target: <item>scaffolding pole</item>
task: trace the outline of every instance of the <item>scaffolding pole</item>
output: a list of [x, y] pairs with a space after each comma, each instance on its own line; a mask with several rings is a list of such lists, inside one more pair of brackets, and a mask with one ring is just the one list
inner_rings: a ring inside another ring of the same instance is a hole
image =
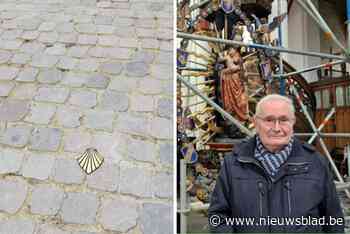
[[255, 133], [254, 133], [244, 126], [243, 124], [228, 113], [213, 101], [209, 98], [204, 95], [195, 87], [179, 75], [177, 75], [177, 79], [182, 82], [186, 86], [199, 96], [207, 103], [215, 109], [226, 118], [233, 123], [244, 133], [248, 136], [251, 137], [253, 137]]
[[[350, 138], [350, 133], [319, 133], [318, 135], [322, 137], [330, 138], [334, 138], [338, 137], [343, 138]], [[295, 136], [305, 137], [312, 136], [315, 134], [313, 133], [294, 133]]]
[[186, 234], [187, 232], [187, 200], [186, 181], [186, 163], [185, 159], [181, 159], [180, 162], [180, 175], [181, 179], [180, 184], [180, 211], [178, 211], [180, 214], [180, 233], [182, 234]]
[[[298, 92], [294, 86], [295, 85], [291, 85], [292, 92], [294, 93], [296, 97], [298, 102], [300, 105], [302, 110], [308, 121], [311, 126], [311, 127], [315, 134], [316, 132], [317, 134], [317, 129], [310, 116], [305, 105], [303, 103]], [[331, 156], [322, 138], [320, 136], [319, 138], [319, 142], [321, 146], [321, 147], [325, 153], [335, 174], [338, 180], [342, 183], [344, 183], [344, 181], [337, 168], [334, 162], [333, 161]], [[345, 192], [348, 197], [349, 198], [350, 198], [350, 194], [349, 190], [346, 189]]]
[[[342, 49], [346, 55], [348, 55], [348, 51], [346, 49], [340, 42], [336, 37], [327, 24], [314, 5], [311, 0], [305, 0], [306, 2], [309, 6], [313, 12], [314, 16], [319, 19], [317, 20], [319, 21], [315, 21], [318, 23], [322, 30], [324, 30], [332, 39], [338, 46], [338, 47]], [[308, 12], [309, 14], [311, 13], [309, 12]]]
[[299, 70], [299, 71], [292, 72], [284, 74], [273, 75], [274, 78], [279, 78], [277, 77], [285, 78], [291, 76], [316, 70], [326, 67], [330, 67], [336, 65], [342, 64], [348, 62], [345, 60], [339, 60], [329, 63], [327, 63], [311, 67]]
[[[278, 45], [279, 47], [283, 47], [282, 34], [282, 23], [281, 23], [278, 28], [278, 35], [279, 39], [278, 40]], [[279, 73], [280, 77], [282, 78], [281, 76], [284, 72], [283, 65], [283, 56], [280, 52], [279, 57]], [[285, 80], [283, 79], [280, 79], [280, 94], [283, 95], [285, 94], [285, 89], [286, 83], [285, 85]], [[281, 0], [279, 0], [278, 3], [278, 15], [281, 15], [281, 6], [282, 8]]]
[[333, 115], [335, 112], [335, 108], [333, 107], [322, 122], [318, 129], [317, 130], [308, 141], [309, 144], [312, 144], [314, 140], [315, 138], [316, 140], [316, 138], [320, 132], [322, 130], [329, 120]]
[[343, 56], [333, 55], [324, 53], [316, 52], [301, 51], [288, 49], [280, 47], [274, 47], [260, 44], [252, 43], [247, 43], [239, 41], [228, 40], [224, 39], [214, 38], [206, 36], [194, 35], [187, 33], [177, 32], [177, 37], [182, 38], [192, 39], [196, 40], [212, 42], [225, 44], [232, 45], [236, 45], [243, 46], [260, 49], [264, 49], [278, 51], [282, 53], [288, 53], [302, 55], [316, 57], [326, 58], [331, 59], [346, 60], [347, 58]]

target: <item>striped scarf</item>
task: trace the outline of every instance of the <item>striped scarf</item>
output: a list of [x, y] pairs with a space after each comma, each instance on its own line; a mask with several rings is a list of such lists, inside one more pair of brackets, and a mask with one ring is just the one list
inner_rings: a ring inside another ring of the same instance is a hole
[[281, 151], [274, 153], [272, 153], [266, 150], [266, 149], [263, 145], [258, 135], [257, 134], [256, 139], [255, 158], [259, 160], [263, 166], [270, 176], [274, 177], [277, 173], [282, 164], [287, 160], [291, 152], [293, 143], [294, 142], [294, 138], [292, 137], [288, 144]]

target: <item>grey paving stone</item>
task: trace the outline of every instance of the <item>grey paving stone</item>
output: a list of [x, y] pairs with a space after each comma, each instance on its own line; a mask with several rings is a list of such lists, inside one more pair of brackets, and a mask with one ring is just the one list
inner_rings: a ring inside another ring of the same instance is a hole
[[38, 18], [28, 17], [27, 19], [23, 19], [18, 22], [18, 28], [25, 30], [36, 30], [39, 26], [41, 22], [42, 21]]
[[30, 139], [30, 149], [45, 151], [55, 151], [58, 149], [62, 136], [62, 131], [56, 128], [37, 128], [33, 130], [32, 135]]
[[14, 147], [23, 147], [28, 143], [32, 128], [28, 126], [11, 126], [13, 127], [8, 127], [5, 131], [0, 137], [0, 143], [6, 145]]
[[127, 60], [131, 58], [132, 51], [130, 49], [126, 48], [125, 48], [111, 47], [113, 48], [109, 48], [107, 56], [109, 57], [107, 58], [116, 59]]
[[11, 82], [0, 82], [0, 97], [5, 97], [9, 96], [10, 92], [12, 91], [15, 86], [15, 83]]
[[31, 82], [36, 80], [36, 76], [38, 75], [39, 71], [38, 69], [29, 67], [30, 68], [26, 68], [21, 71], [16, 79], [18, 81], [27, 82]]
[[46, 215], [56, 215], [58, 211], [62, 204], [64, 197], [64, 191], [60, 188], [45, 184], [40, 184], [35, 186], [32, 192], [32, 194], [31, 199], [29, 203], [30, 205], [30, 209], [31, 213], [35, 214]]
[[65, 56], [63, 57], [61, 57], [57, 65], [57, 67], [65, 70], [71, 70], [75, 68], [78, 62], [78, 59], [73, 58]]
[[89, 108], [96, 106], [97, 102], [97, 95], [95, 92], [82, 90], [77, 90], [72, 92], [70, 97], [69, 102], [70, 104], [82, 107]]
[[32, 60], [31, 65], [35, 67], [44, 68], [42, 67], [50, 68], [54, 66], [58, 61], [59, 58], [56, 56], [50, 55], [38, 54], [34, 54], [32, 58]]
[[54, 44], [54, 45], [47, 48], [44, 53], [46, 54], [53, 55], [64, 55], [66, 52], [66, 47], [62, 44]]
[[133, 26], [134, 24], [134, 19], [130, 18], [124, 18], [116, 17], [113, 22], [113, 25], [126, 27], [129, 26]]
[[15, 20], [5, 20], [4, 22], [3, 20], [2, 27], [2, 28], [7, 29], [15, 29], [17, 28], [17, 24]]
[[118, 115], [116, 128], [120, 131], [123, 132], [136, 135], [147, 136], [149, 135], [149, 131], [150, 125], [148, 118], [147, 118], [143, 116], [138, 116], [126, 113], [122, 113]]
[[29, 63], [31, 59], [31, 55], [30, 54], [22, 53], [15, 53], [12, 58], [11, 61], [11, 63], [24, 65], [25, 64]]
[[[0, 199], [0, 211], [3, 211], [10, 214], [15, 214], [22, 206], [24, 202], [27, 195], [28, 190], [28, 186], [26, 182], [22, 179], [18, 178], [12, 179], [6, 179], [0, 180], [0, 197], [3, 199]], [[0, 229], [1, 227], [3, 225], [0, 225]]]
[[142, 233], [147, 234], [169, 234], [173, 232], [173, 204], [149, 203], [144, 203], [140, 215], [140, 224]]
[[132, 27], [127, 27], [119, 26], [121, 27], [116, 27], [115, 34], [116, 35], [119, 37], [134, 37], [136, 36], [135, 29]]
[[172, 166], [173, 164], [173, 156], [174, 158], [173, 147], [174, 147], [173, 144], [164, 142], [166, 143], [160, 143], [160, 160], [161, 164], [168, 166]]
[[76, 33], [61, 33], [60, 32], [59, 37], [57, 41], [63, 43], [75, 43], [77, 42], [78, 34]]
[[109, 89], [117, 91], [121, 93], [127, 93], [137, 89], [138, 85], [137, 79], [128, 78], [122, 77], [114, 77], [110, 83], [109, 87], [108, 87]]
[[87, 128], [98, 130], [112, 131], [113, 129], [113, 124], [115, 116], [115, 115], [113, 111], [95, 110], [89, 110], [91, 111], [86, 111], [85, 114], [84, 123]]
[[77, 69], [81, 71], [88, 72], [94, 72], [98, 69], [99, 65], [98, 61], [95, 59], [90, 58], [88, 59], [80, 59], [78, 62]]
[[2, 39], [7, 40], [14, 40], [18, 38], [19, 38], [23, 31], [23, 30], [14, 29], [12, 30], [6, 30], [2, 32], [1, 37]]
[[100, 15], [96, 15], [94, 18], [94, 23], [97, 25], [111, 25], [113, 21], [114, 16], [113, 18], [113, 16]]
[[163, 93], [168, 96], [171, 97], [173, 95], [174, 91], [174, 89], [173, 82], [165, 81], [167, 82], [163, 82], [162, 84], [163, 90], [162, 94]]
[[12, 217], [11, 219], [5, 220], [0, 221], [0, 234], [33, 234], [35, 229], [35, 222], [27, 218], [17, 217]]
[[82, 34], [78, 36], [78, 42], [76, 43], [83, 45], [94, 45], [96, 44], [98, 39], [96, 35], [90, 35]]
[[148, 77], [146, 77], [139, 80], [139, 91], [144, 94], [150, 94], [154, 95], [156, 94], [160, 94], [163, 90], [162, 82], [159, 80]]
[[159, 41], [156, 39], [146, 38], [148, 39], [142, 39], [141, 42], [141, 47], [145, 49], [158, 49], [159, 47]]
[[133, 62], [143, 62], [147, 64], [152, 64], [154, 62], [155, 58], [155, 53], [150, 51], [140, 50], [134, 54], [134, 55], [132, 59]]
[[160, 51], [157, 58], [156, 58], [155, 62], [161, 64], [172, 64], [173, 62], [173, 56], [172, 52], [162, 51]]
[[173, 130], [172, 132], [173, 127], [172, 120], [167, 119], [163, 118], [155, 117], [149, 122], [151, 123], [150, 132], [153, 137], [160, 139], [172, 139], [172, 138]]
[[130, 48], [138, 48], [139, 43], [137, 39], [133, 38], [120, 38], [119, 42], [119, 46], [121, 47]]
[[65, 88], [53, 87], [42, 87], [40, 88], [39, 88], [35, 97], [34, 96], [34, 100], [38, 101], [42, 101], [58, 103], [64, 103], [65, 101], [68, 97], [69, 93], [69, 89]]
[[139, 161], [151, 162], [155, 162], [157, 154], [157, 148], [156, 144], [153, 143], [148, 141], [141, 140], [130, 138], [126, 146], [128, 158], [133, 159]]
[[96, 33], [96, 25], [92, 24], [85, 23], [83, 24], [77, 24], [75, 27], [76, 31], [80, 33], [82, 33], [91, 34]]
[[88, 46], [74, 46], [70, 48], [69, 47], [67, 54], [68, 56], [72, 57], [81, 58], [85, 56], [89, 48]]
[[169, 119], [173, 117], [173, 101], [170, 99], [164, 98], [160, 98], [159, 100], [158, 98], [157, 108], [157, 112], [160, 117], [162, 117], [169, 118]]
[[54, 22], [44, 22], [42, 23], [41, 23], [38, 29], [38, 31], [48, 32], [49, 31], [53, 31], [55, 29], [56, 25], [56, 23]]
[[4, 150], [0, 150], [0, 174], [14, 173], [18, 173], [21, 167], [23, 160], [24, 155], [23, 152], [10, 149], [2, 149]]
[[117, 191], [118, 186], [119, 182], [119, 169], [116, 165], [109, 163], [105, 161], [100, 168], [90, 175], [87, 176], [87, 181], [88, 187], [104, 191], [114, 192]]
[[8, 51], [2, 50], [4, 51], [0, 51], [0, 64], [2, 64], [6, 63], [11, 59], [12, 55], [12, 53]]
[[49, 155], [45, 155], [34, 153], [30, 153], [32, 154], [27, 155], [27, 159], [23, 162], [22, 173], [23, 176], [40, 180], [46, 180], [48, 179], [54, 164], [54, 157]]
[[68, 197], [64, 201], [61, 212], [60, 211], [63, 221], [67, 223], [86, 224], [96, 224], [96, 216], [97, 210], [99, 203], [96, 195], [89, 193], [68, 193]]
[[93, 134], [93, 138], [91, 142], [91, 147], [98, 149], [98, 152], [105, 158], [106, 162], [115, 163], [113, 164], [118, 164], [123, 157], [125, 144], [124, 145], [125, 139], [125, 135], [118, 134], [114, 132], [113, 134], [104, 132], [96, 132]]
[[115, 27], [110, 25], [97, 25], [97, 33], [101, 35], [102, 34], [110, 35], [114, 33], [115, 29]]
[[[82, 23], [86, 24], [92, 22], [93, 19], [94, 18], [89, 15], [83, 14], [78, 14], [73, 17], [74, 22], [77, 23]], [[90, 1], [81, 2], [82, 5], [92, 5], [93, 3], [93, 1], [89, 0]]]
[[122, 63], [115, 62], [113, 63], [107, 63], [101, 64], [99, 68], [102, 72], [114, 75], [118, 75], [122, 72], [123, 68], [123, 67]]
[[38, 41], [45, 43], [53, 43], [57, 41], [59, 36], [57, 32], [41, 32], [39, 36]]
[[173, 70], [172, 65], [156, 65], [158, 66], [154, 66], [152, 72], [155, 78], [158, 79], [167, 80], [171, 80], [173, 75]]
[[28, 101], [20, 100], [15, 100], [7, 99], [0, 104], [0, 121], [17, 121], [22, 119], [27, 113], [29, 109], [29, 103]]
[[85, 73], [81, 73], [67, 72], [69, 73], [65, 73], [62, 81], [61, 84], [71, 87], [81, 87], [87, 82], [88, 78], [89, 75]]
[[68, 22], [64, 22], [57, 24], [57, 25], [55, 29], [56, 31], [60, 33], [60, 35], [62, 35], [61, 33], [73, 33], [75, 31], [74, 28], [74, 23]]
[[37, 85], [33, 83], [18, 83], [12, 92], [11, 97], [15, 99], [22, 100], [30, 100], [33, 98], [35, 94], [37, 89]]
[[[149, 169], [141, 167], [134, 166], [129, 163], [123, 162], [120, 165], [120, 193], [126, 194], [130, 194], [136, 196], [145, 198], [148, 197], [152, 197], [153, 188], [152, 179], [152, 171]], [[128, 179], [130, 178], [134, 178], [132, 180]]]
[[19, 71], [19, 69], [14, 67], [0, 67], [0, 81], [3, 80], [13, 80], [17, 75]]
[[170, 41], [160, 41], [160, 50], [163, 51], [173, 51], [173, 44], [172, 40]]
[[131, 98], [131, 110], [141, 112], [152, 112], [154, 109], [154, 99], [152, 96], [140, 95], [132, 95]]
[[77, 160], [73, 159], [71, 159], [57, 158], [54, 167], [52, 177], [53, 180], [59, 183], [70, 184], [80, 184], [83, 182], [84, 178], [84, 173], [80, 167], [79, 166]]
[[113, 35], [99, 35], [98, 38], [98, 45], [105, 46], [113, 46], [117, 45], [120, 39], [117, 37]]
[[88, 54], [93, 57], [100, 58], [104, 58], [108, 57], [109, 52], [110, 48], [104, 47], [100, 47], [100, 46], [98, 47], [91, 47], [93, 48], [89, 49]]
[[56, 106], [51, 104], [38, 103], [34, 103], [31, 105], [31, 109], [29, 114], [25, 117], [24, 121], [33, 123], [38, 124], [49, 124], [51, 121], [56, 111]]
[[134, 77], [144, 77], [150, 73], [149, 71], [149, 67], [146, 63], [142, 62], [130, 62], [125, 65], [126, 73], [127, 76]]
[[90, 88], [103, 89], [104, 89], [108, 86], [110, 79], [102, 74], [96, 73], [94, 73], [88, 77], [85, 85]]
[[112, 110], [120, 112], [123, 112], [127, 110], [129, 105], [129, 100], [127, 95], [118, 93], [113, 91], [108, 90], [103, 93], [100, 103], [102, 104], [100, 104], [103, 109]]
[[101, 209], [101, 215], [99, 219], [103, 227], [108, 230], [120, 232], [125, 233], [132, 228], [136, 226], [138, 217], [137, 206], [136, 202], [132, 200], [113, 199], [107, 199], [103, 201]]
[[50, 84], [54, 84], [58, 82], [62, 79], [62, 72], [57, 69], [46, 69], [39, 73], [37, 80], [41, 83]]
[[1, 40], [0, 48], [6, 50], [17, 50], [22, 46], [23, 42], [21, 40], [17, 40], [17, 39], [15, 40]]
[[79, 127], [80, 125], [80, 118], [82, 117], [82, 113], [78, 110], [74, 108], [62, 106], [57, 109], [57, 121], [59, 125], [68, 128], [72, 128]]
[[136, 31], [137, 36], [140, 38], [155, 38], [156, 36], [156, 31], [155, 29], [145, 28], [137, 28]]
[[171, 199], [173, 195], [173, 175], [169, 173], [164, 172], [160, 172], [156, 174], [153, 179], [153, 187], [155, 191], [155, 196], [159, 197], [160, 198], [166, 198]]
[[59, 228], [53, 225], [47, 224], [43, 224], [41, 225], [36, 229], [38, 229], [36, 233], [34, 234], [71, 234], [71, 232], [70, 231], [66, 231]]
[[43, 43], [35, 42], [26, 42], [25, 44], [24, 42], [20, 50], [20, 51], [27, 54], [36, 55], [40, 55], [40, 53], [42, 53], [46, 47], [45, 46]]
[[27, 40], [32, 40], [36, 39], [39, 35], [40, 34], [39, 31], [24, 31], [21, 36], [22, 39]]
[[84, 152], [89, 146], [91, 142], [92, 137], [90, 133], [78, 131], [74, 131], [72, 132], [67, 132], [64, 137], [63, 141], [64, 149], [65, 151], [74, 152]]

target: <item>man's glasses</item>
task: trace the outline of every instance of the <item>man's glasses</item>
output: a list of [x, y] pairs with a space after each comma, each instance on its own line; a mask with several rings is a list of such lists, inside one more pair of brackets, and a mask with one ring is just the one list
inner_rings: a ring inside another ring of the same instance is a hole
[[270, 116], [265, 117], [257, 116], [256, 117], [262, 120], [264, 124], [265, 124], [270, 127], [272, 127], [276, 126], [277, 121], [279, 125], [284, 126], [291, 126], [293, 123], [295, 119], [293, 118], [289, 118], [284, 116], [277, 118]]

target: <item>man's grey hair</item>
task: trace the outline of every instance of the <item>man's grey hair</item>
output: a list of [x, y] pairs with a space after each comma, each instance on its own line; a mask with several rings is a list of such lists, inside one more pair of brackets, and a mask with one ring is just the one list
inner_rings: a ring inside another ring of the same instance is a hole
[[295, 109], [293, 103], [293, 101], [289, 98], [288, 97], [277, 94], [271, 94], [269, 95], [268, 95], [263, 98], [257, 103], [256, 108], [255, 116], [260, 115], [262, 112], [262, 104], [271, 101], [282, 101], [286, 102], [289, 106], [292, 114], [295, 115]]

